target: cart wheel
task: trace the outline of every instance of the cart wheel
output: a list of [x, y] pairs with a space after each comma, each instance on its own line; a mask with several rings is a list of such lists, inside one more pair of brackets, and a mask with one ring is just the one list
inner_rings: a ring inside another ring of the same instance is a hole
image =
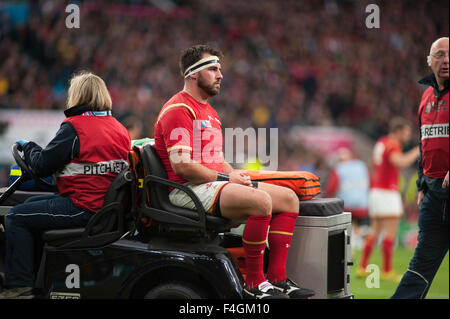
[[201, 299], [205, 298], [203, 290], [197, 287], [192, 287], [190, 284], [181, 282], [174, 282], [172, 283], [167, 283], [161, 284], [151, 289], [144, 297], [144, 299]]

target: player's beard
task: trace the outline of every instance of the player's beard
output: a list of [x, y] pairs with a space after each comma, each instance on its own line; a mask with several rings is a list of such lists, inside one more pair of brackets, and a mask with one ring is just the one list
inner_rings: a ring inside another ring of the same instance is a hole
[[197, 83], [198, 87], [205, 91], [209, 96], [213, 96], [217, 95], [220, 91], [220, 87], [215, 88], [217, 87], [214, 86], [218, 83], [216, 82], [215, 82], [209, 85], [204, 79], [201, 75], [199, 75]]

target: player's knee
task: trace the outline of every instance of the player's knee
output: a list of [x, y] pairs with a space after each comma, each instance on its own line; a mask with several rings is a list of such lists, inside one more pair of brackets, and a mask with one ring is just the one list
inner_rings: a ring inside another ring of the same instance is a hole
[[252, 216], [253, 214], [262, 215], [270, 215], [272, 212], [272, 200], [270, 196], [267, 192], [261, 191], [257, 191], [253, 199], [253, 204], [251, 205], [255, 208], [253, 209], [252, 210]]
[[290, 212], [299, 212], [299, 206], [300, 204], [299, 199], [296, 193], [291, 189], [286, 189], [285, 200], [285, 202], [288, 207], [287, 211], [288, 210]]

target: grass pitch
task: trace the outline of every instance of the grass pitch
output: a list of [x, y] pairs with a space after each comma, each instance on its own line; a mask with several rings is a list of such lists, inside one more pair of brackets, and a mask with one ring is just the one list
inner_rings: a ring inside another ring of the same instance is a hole
[[[354, 250], [353, 255], [354, 266], [352, 268], [350, 286], [355, 299], [386, 299], [391, 297], [395, 291], [398, 284], [393, 282], [380, 279], [380, 283], [379, 288], [369, 288], [366, 286], [365, 279], [356, 277], [356, 272], [360, 259], [361, 250]], [[427, 295], [426, 299], [449, 299], [449, 254], [447, 253], [433, 281], [430, 289]], [[413, 255], [414, 251], [403, 247], [397, 247], [394, 254], [393, 261], [393, 267], [396, 273], [403, 275], [406, 270]], [[373, 252], [369, 261], [369, 264], [374, 264], [378, 265], [381, 272], [382, 256], [378, 246]]]

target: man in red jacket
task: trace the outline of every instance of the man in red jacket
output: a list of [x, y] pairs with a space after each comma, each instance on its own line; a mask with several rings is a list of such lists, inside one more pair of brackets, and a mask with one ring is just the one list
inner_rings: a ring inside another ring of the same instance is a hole
[[422, 97], [419, 109], [420, 143], [420, 155], [417, 185], [418, 189], [418, 204], [420, 208], [418, 224], [419, 228], [418, 243], [409, 266], [392, 298], [411, 299], [420, 299], [425, 298], [434, 277], [449, 249], [449, 207], [448, 203], [449, 193], [449, 37], [437, 39], [432, 45], [428, 59], [428, 64], [434, 72], [418, 82], [428, 86]]
[[66, 117], [52, 141], [43, 149], [35, 143], [22, 140], [16, 142], [23, 150], [26, 160], [37, 177], [44, 177], [56, 173], [59, 194], [32, 197], [22, 204], [12, 208], [5, 217], [6, 239], [5, 272], [5, 286], [9, 288], [0, 293], [0, 298], [31, 298], [35, 276], [34, 271], [34, 235], [50, 229], [58, 229], [84, 227], [92, 216], [103, 206], [104, 197], [115, 176], [127, 166], [127, 155], [130, 148], [130, 138], [127, 130], [111, 114], [112, 102], [104, 81], [92, 73], [81, 72], [71, 79], [68, 95]]

